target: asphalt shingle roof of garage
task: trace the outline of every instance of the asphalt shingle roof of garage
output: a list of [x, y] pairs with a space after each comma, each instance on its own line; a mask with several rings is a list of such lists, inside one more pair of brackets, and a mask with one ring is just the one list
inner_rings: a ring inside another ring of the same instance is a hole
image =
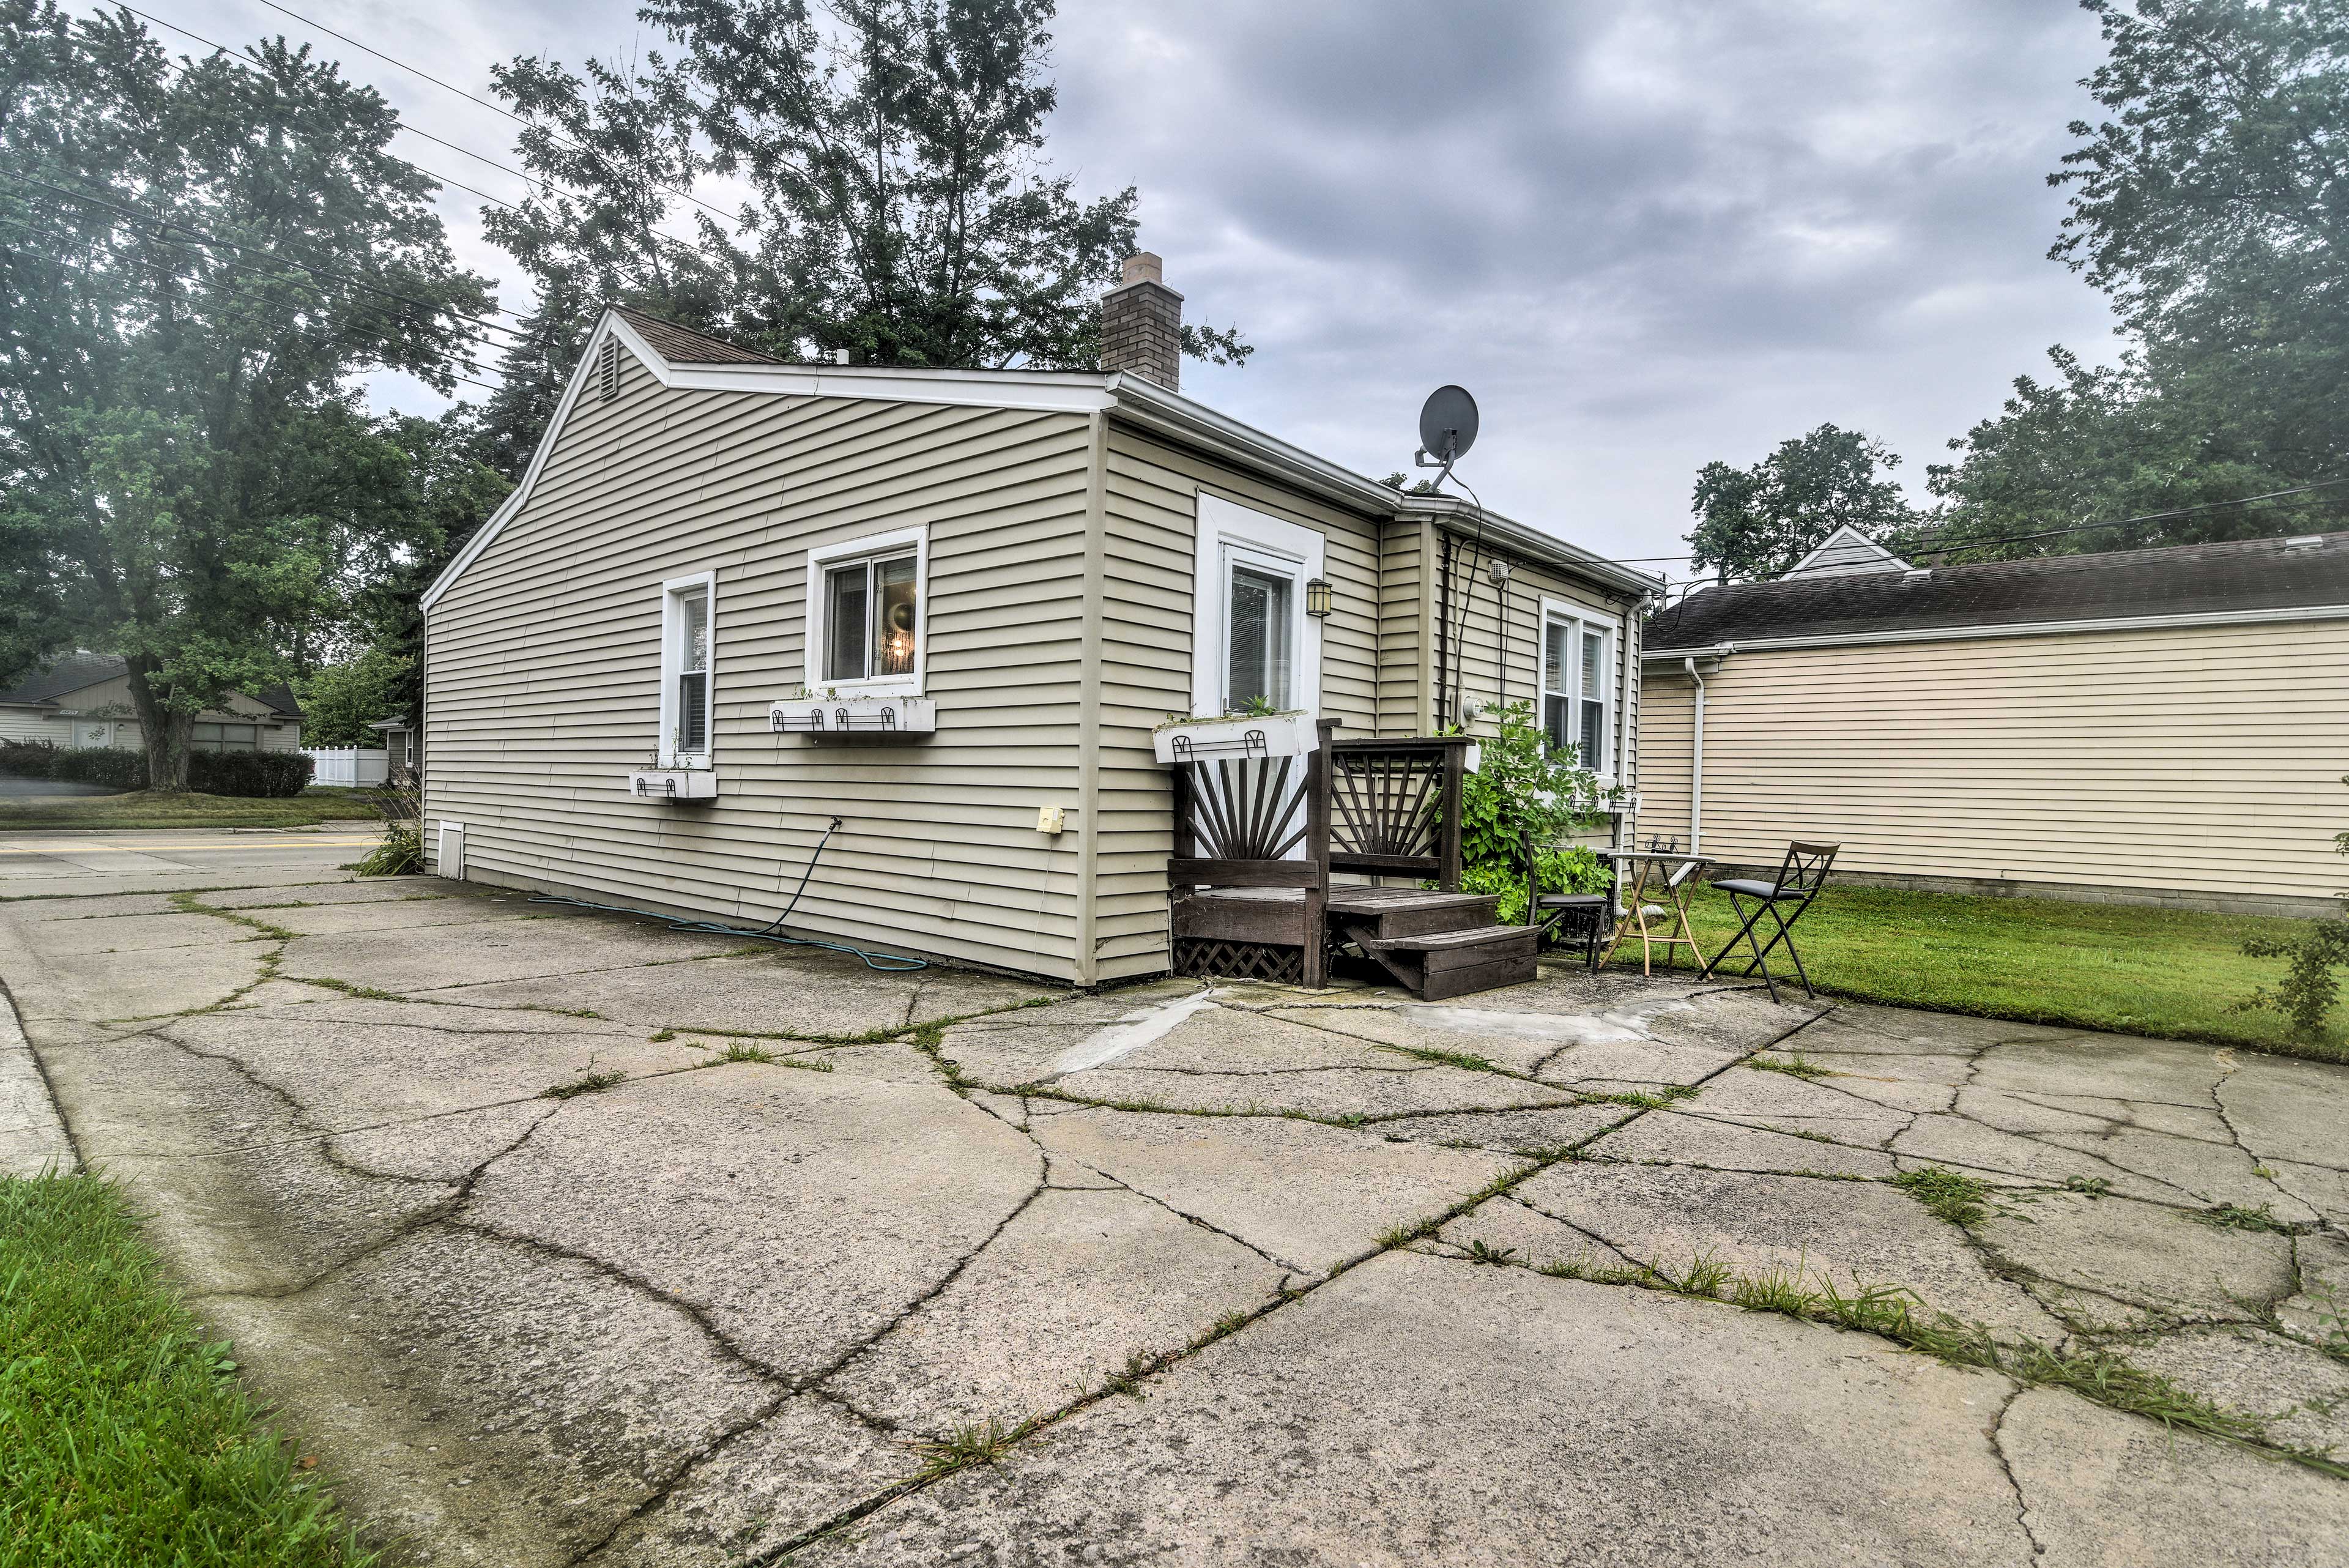
[[2315, 535], [2314, 546], [2271, 538], [1930, 568], [1924, 576], [1892, 572], [1795, 578], [1703, 589], [1650, 619], [1643, 639], [1650, 656], [1764, 639], [1885, 636], [1928, 630], [2349, 607], [2349, 532]]

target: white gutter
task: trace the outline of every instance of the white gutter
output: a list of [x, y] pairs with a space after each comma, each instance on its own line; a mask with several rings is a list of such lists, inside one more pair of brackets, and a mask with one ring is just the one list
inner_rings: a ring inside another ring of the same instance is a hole
[[1659, 579], [1490, 511], [1480, 513], [1457, 496], [1405, 493], [1321, 458], [1129, 372], [1111, 376], [1107, 384], [1120, 419], [1201, 447], [1332, 500], [1389, 517], [1429, 517], [1455, 535], [1475, 534], [1481, 519], [1484, 536], [1531, 559], [1569, 568], [1628, 592], [1645, 594], [1658, 590]]

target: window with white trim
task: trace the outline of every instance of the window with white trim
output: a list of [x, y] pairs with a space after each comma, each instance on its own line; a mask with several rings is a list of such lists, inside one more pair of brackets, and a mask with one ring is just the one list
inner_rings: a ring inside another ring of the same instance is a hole
[[817, 691], [918, 696], [922, 689], [926, 628], [926, 530], [909, 528], [811, 550], [809, 556], [807, 637], [804, 685]]
[[1195, 647], [1193, 714], [1204, 717], [1244, 711], [1261, 701], [1276, 711], [1319, 709], [1320, 624], [1306, 614], [1306, 583], [1323, 575], [1325, 546], [1323, 535], [1204, 493], [1199, 497], [1194, 587]]
[[663, 584], [663, 645], [659, 751], [664, 765], [675, 767], [707, 766], [712, 755], [714, 720], [713, 656], [714, 636], [714, 574], [706, 572]]
[[1545, 601], [1543, 608], [1542, 680], [1542, 722], [1548, 746], [1554, 753], [1572, 747], [1578, 765], [1604, 777], [1613, 766], [1609, 745], [1613, 684], [1612, 628], [1608, 623], [1586, 618], [1557, 601]]

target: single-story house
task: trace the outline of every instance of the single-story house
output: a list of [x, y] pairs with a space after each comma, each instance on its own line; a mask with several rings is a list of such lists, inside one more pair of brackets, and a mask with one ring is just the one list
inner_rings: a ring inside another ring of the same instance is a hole
[[[56, 659], [0, 690], [0, 740], [43, 742], [68, 750], [88, 747], [136, 749], [141, 746], [140, 726], [134, 717], [125, 660], [116, 656], [78, 652]], [[301, 747], [301, 710], [291, 691], [281, 682], [252, 695], [233, 691], [217, 709], [200, 712], [191, 722], [191, 743], [195, 749], [294, 751]]]
[[388, 771], [395, 778], [413, 774], [418, 766], [420, 755], [420, 728], [411, 717], [394, 716], [372, 722], [366, 727], [379, 733], [386, 755]]
[[1737, 866], [1775, 866], [1790, 838], [1841, 843], [1837, 874], [1931, 888], [2303, 914], [2331, 911], [2349, 876], [2333, 839], [2349, 822], [2349, 533], [1953, 566], [1916, 566], [1851, 531], [1841, 531], [1782, 579], [1702, 589], [1647, 624], [1640, 836], [1672, 837]]
[[792, 930], [1088, 985], [1169, 970], [1173, 792], [1154, 732], [1171, 718], [1251, 707], [1335, 721], [1338, 742], [1432, 736], [1473, 707], [1533, 701], [1609, 783], [1635, 783], [1640, 620], [1658, 580], [1450, 495], [1408, 495], [1179, 395], [1180, 296], [1144, 254], [1104, 299], [1102, 371], [980, 370], [784, 363], [626, 308], [606, 308], [521, 484], [427, 593], [423, 755], [425, 841], [469, 878], [762, 923], [784, 905], [834, 816], [842, 819], [792, 917]]

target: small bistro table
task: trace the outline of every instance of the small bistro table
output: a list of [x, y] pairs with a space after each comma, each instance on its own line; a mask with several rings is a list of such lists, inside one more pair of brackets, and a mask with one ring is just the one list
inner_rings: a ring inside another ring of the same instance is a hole
[[[1671, 967], [1673, 949], [1687, 946], [1701, 972], [1705, 967], [1702, 950], [1692, 930], [1685, 904], [1689, 889], [1698, 881], [1701, 869], [1713, 863], [1709, 857], [1667, 850], [1635, 848], [1598, 852], [1600, 858], [1615, 862], [1619, 888], [1627, 868], [1634, 868], [1633, 882], [1624, 902], [1625, 913], [1599, 963], [1602, 965], [1635, 929], [1642, 943], [1642, 974], [1652, 974], [1653, 949], [1663, 947], [1667, 967]], [[1647, 913], [1647, 889], [1652, 880], [1658, 886], [1658, 897], [1666, 903], [1661, 934], [1651, 931]]]

